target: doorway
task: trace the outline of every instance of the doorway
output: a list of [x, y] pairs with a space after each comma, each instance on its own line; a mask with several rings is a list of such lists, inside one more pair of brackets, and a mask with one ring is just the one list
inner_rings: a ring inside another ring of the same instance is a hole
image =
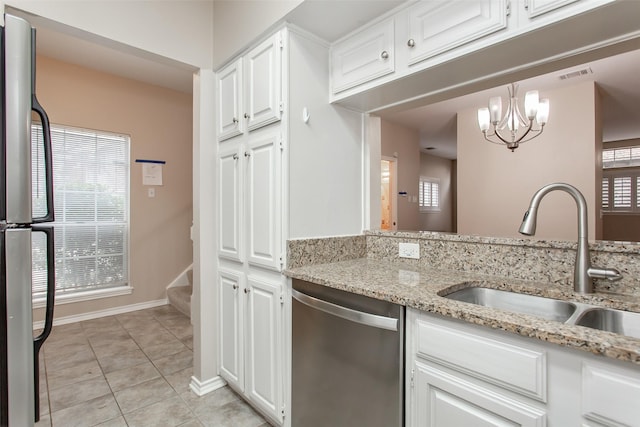
[[397, 159], [383, 156], [381, 162], [381, 230], [397, 230]]

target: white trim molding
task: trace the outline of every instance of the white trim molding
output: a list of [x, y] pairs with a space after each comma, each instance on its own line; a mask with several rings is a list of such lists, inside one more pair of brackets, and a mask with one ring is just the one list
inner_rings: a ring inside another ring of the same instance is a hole
[[[67, 324], [109, 316], [145, 309], [166, 305], [168, 304], [167, 298], [158, 300], [144, 302], [102, 310], [75, 315], [67, 316], [54, 319], [53, 326]], [[38, 321], [33, 323], [34, 330], [44, 328], [44, 321]]]
[[196, 395], [201, 396], [223, 387], [228, 383], [220, 376], [216, 376], [206, 381], [202, 382], [194, 376], [192, 376], [191, 381], [189, 387]]
[[[68, 294], [56, 294], [55, 299], [55, 305], [59, 305], [87, 301], [91, 300], [124, 295], [128, 295], [132, 293], [134, 288], [127, 285], [125, 286], [118, 286], [118, 287], [90, 290]], [[33, 299], [32, 308], [42, 308], [46, 306], [46, 298], [44, 297]]]

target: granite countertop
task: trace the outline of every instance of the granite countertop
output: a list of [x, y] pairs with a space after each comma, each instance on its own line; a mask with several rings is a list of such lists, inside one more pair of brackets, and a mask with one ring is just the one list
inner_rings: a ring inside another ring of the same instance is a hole
[[497, 329], [573, 348], [640, 365], [640, 339], [628, 337], [617, 334], [579, 326], [565, 324], [532, 316], [451, 300], [441, 296], [462, 288], [476, 286], [507, 290], [618, 309], [640, 312], [640, 298], [604, 292], [586, 295], [576, 294], [566, 287], [501, 277], [495, 277], [463, 272], [439, 270], [396, 261], [392, 262], [366, 258], [303, 266], [284, 270], [286, 276], [391, 302]]

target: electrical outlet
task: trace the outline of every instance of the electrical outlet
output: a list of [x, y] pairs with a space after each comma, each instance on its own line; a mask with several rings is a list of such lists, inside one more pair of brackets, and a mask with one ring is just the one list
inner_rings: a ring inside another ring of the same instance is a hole
[[399, 257], [403, 258], [420, 259], [420, 248], [419, 243], [399, 243]]

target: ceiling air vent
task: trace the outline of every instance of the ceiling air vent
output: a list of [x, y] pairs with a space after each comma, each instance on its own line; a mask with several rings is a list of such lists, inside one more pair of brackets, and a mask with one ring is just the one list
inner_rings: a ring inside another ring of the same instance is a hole
[[564, 74], [560, 75], [559, 78], [561, 80], [565, 80], [579, 77], [591, 74], [593, 74], [593, 72], [590, 67], [587, 67], [587, 68], [574, 71]]

